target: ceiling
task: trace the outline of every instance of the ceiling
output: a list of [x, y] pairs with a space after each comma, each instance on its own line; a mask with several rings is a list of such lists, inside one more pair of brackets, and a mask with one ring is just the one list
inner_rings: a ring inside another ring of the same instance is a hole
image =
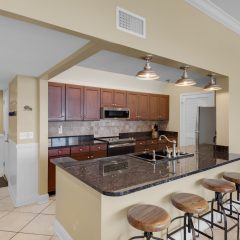
[[19, 75], [39, 76], [76, 51], [87, 43], [87, 40], [53, 30], [52, 30], [28, 23], [1, 16], [0, 17], [0, 34], [1, 38], [0, 51], [0, 89], [5, 89], [10, 81], [18, 74]]
[[[102, 50], [83, 61], [78, 64], [80, 66], [104, 71], [117, 73], [131, 76], [135, 76], [137, 72], [143, 69], [145, 62], [144, 60], [139, 59], [120, 54], [104, 50]], [[154, 71], [158, 73], [160, 77], [160, 81], [167, 81], [174, 82], [182, 76], [182, 70], [167, 66], [154, 63], [151, 63], [151, 66]], [[197, 81], [198, 85], [201, 86], [206, 85], [210, 78], [189, 71], [189, 77], [190, 77]]]
[[222, 24], [226, 27], [238, 34], [240, 35], [240, 1], [238, 0], [185, 0], [193, 6], [197, 8], [204, 13]]

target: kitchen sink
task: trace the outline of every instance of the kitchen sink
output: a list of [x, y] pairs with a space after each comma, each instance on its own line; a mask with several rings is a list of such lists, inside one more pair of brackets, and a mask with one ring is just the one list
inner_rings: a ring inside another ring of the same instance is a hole
[[153, 158], [153, 152], [144, 152], [140, 153], [132, 154], [133, 157], [146, 161], [153, 163], [160, 163], [161, 161], [178, 160], [184, 158], [193, 157], [194, 155], [195, 154], [181, 152], [176, 155], [178, 156], [174, 157], [168, 157], [168, 155], [166, 151], [162, 150], [155, 152], [155, 161]]

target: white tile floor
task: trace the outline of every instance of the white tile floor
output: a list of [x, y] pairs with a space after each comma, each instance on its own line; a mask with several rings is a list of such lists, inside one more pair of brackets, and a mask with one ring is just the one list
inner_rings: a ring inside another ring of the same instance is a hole
[[34, 204], [22, 207], [15, 208], [12, 203], [8, 193], [8, 188], [0, 188], [0, 240], [58, 240], [59, 238], [54, 235], [53, 225], [55, 218], [55, 210], [56, 202], [54, 197], [49, 199], [51, 200], [47, 204]]

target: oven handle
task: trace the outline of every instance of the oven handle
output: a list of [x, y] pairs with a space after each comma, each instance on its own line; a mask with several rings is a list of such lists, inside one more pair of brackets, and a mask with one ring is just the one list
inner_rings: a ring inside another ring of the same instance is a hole
[[137, 144], [135, 143], [123, 143], [123, 144], [109, 145], [108, 144], [108, 148], [119, 148], [129, 146], [134, 146]]

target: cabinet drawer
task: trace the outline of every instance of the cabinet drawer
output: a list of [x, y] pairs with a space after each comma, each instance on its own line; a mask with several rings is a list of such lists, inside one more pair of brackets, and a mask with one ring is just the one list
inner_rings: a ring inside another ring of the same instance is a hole
[[55, 157], [59, 156], [70, 155], [70, 148], [61, 148], [59, 149], [52, 149], [48, 150], [48, 153], [49, 157]]
[[90, 150], [89, 146], [78, 146], [74, 147], [71, 147], [71, 154], [82, 153], [83, 152], [84, 153], [89, 152], [89, 148]]
[[100, 158], [105, 157], [107, 157], [107, 151], [105, 150], [99, 150], [101, 151], [92, 152], [90, 155], [90, 159]]
[[136, 141], [136, 146], [145, 146], [147, 143], [147, 141]]
[[158, 144], [158, 139], [151, 139], [153, 140], [148, 140], [147, 143], [147, 145], [154, 145]]
[[90, 152], [94, 152], [104, 150], [108, 149], [107, 148], [107, 144], [97, 144], [95, 145], [91, 145], [90, 148]]
[[72, 158], [76, 160], [86, 160], [90, 159], [90, 157], [89, 152], [85, 153], [87, 152], [83, 153], [85, 152], [81, 153], [79, 153], [71, 154], [71, 158]]

